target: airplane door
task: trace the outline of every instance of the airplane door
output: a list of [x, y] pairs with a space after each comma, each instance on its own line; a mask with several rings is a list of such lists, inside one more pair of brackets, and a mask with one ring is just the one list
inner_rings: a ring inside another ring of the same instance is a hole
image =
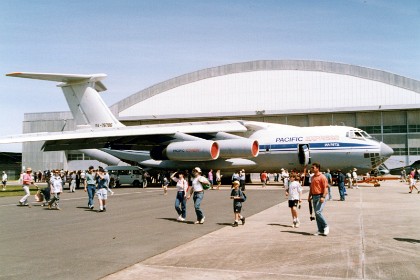
[[309, 148], [309, 144], [299, 144], [298, 147], [298, 155], [299, 163], [305, 166], [311, 163], [310, 152]]

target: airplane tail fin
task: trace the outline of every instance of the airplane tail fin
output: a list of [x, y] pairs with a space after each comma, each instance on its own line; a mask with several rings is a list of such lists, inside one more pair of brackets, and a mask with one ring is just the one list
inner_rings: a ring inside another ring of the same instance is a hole
[[105, 91], [106, 88], [101, 81], [106, 78], [106, 74], [94, 74], [88, 75], [68, 74], [46, 73], [17, 72], [8, 74], [6, 76], [44, 80], [62, 82], [58, 86], [62, 88], [65, 97], [74, 119], [78, 128], [89, 127], [93, 128], [108, 127], [121, 127], [125, 126], [119, 122], [109, 109], [97, 92]]

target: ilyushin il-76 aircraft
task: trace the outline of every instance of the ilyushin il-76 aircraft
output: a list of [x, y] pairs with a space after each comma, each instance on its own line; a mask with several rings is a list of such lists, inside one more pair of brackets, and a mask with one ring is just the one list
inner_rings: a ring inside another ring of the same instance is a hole
[[95, 151], [112, 155], [122, 160], [136, 162], [143, 167], [162, 169], [185, 169], [199, 166], [204, 169], [220, 169], [224, 171], [238, 170], [244, 168], [248, 172], [277, 172], [281, 168], [300, 170], [312, 162], [319, 162], [323, 168], [348, 170], [355, 167], [361, 172], [367, 172], [377, 167], [393, 154], [392, 148], [382, 142], [376, 140], [363, 130], [346, 126], [331, 126], [299, 127], [287, 125], [239, 120], [230, 120], [131, 126], [124, 126], [112, 113], [98, 93], [107, 89], [101, 81], [106, 78], [106, 74], [81, 75], [77, 74], [27, 73], [9, 73], [7, 76], [53, 81], [59, 82], [77, 126], [75, 131], [32, 133], [0, 138], [0, 144], [37, 141], [45, 141], [42, 150], [47, 151], [72, 150]]

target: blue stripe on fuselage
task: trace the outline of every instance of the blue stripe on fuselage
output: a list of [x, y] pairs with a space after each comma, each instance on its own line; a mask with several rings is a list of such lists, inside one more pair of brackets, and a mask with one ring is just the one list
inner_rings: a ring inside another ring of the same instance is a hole
[[[367, 144], [356, 143], [334, 142], [324, 142], [322, 143], [306, 143], [310, 145], [310, 150], [328, 150], [355, 149], [362, 148], [373, 149], [377, 149], [378, 147]], [[298, 142], [294, 144], [279, 144], [263, 145], [259, 145], [260, 151], [266, 151], [268, 147], [270, 151], [297, 151]]]

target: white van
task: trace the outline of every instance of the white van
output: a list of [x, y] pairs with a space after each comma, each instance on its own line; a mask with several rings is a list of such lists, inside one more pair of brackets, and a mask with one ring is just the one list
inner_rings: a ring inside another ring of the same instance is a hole
[[141, 167], [135, 166], [108, 166], [107, 168], [110, 178], [110, 187], [118, 187], [122, 185], [131, 185], [134, 187], [146, 187], [147, 181], [142, 179], [145, 177], [143, 175], [144, 173]]

